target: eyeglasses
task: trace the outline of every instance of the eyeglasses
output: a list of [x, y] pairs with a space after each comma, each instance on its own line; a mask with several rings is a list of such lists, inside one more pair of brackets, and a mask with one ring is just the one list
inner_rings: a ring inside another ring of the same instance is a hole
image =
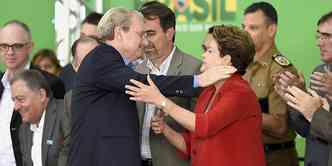
[[10, 45], [5, 43], [0, 43], [0, 51], [3, 52], [8, 52], [10, 47], [11, 49], [12, 47], [13, 52], [18, 52], [22, 51], [22, 50], [25, 46], [29, 44], [29, 42], [25, 42], [27, 43], [15, 43]]
[[317, 40], [328, 41], [326, 40], [332, 41], [332, 33], [321, 32], [317, 32], [316, 37]]

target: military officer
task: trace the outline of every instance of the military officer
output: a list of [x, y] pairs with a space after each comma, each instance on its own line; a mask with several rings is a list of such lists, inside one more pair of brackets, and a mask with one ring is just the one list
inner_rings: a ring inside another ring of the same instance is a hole
[[268, 166], [298, 166], [297, 154], [294, 141], [296, 135], [293, 131], [289, 130], [287, 124], [287, 105], [278, 94], [274, 91], [274, 81], [273, 76], [278, 74], [280, 72], [287, 70], [296, 73], [296, 69], [292, 66], [285, 56], [281, 55], [276, 47], [275, 42], [275, 37], [277, 30], [277, 13], [274, 7], [270, 4], [266, 2], [257, 2], [249, 6], [244, 13], [243, 27], [251, 36], [254, 42], [256, 52], [254, 62], [250, 64], [244, 77], [250, 84], [257, 96], [261, 105], [263, 120], [262, 130], [266, 161]]

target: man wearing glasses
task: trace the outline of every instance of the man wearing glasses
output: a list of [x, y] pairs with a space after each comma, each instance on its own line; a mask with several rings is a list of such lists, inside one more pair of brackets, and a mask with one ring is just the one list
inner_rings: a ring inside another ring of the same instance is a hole
[[[292, 94], [291, 96], [305, 98], [304, 95], [293, 94], [291, 89], [289, 86], [296, 85], [303, 89], [304, 88], [303, 79], [302, 81], [290, 73], [284, 73], [280, 75], [276, 85], [277, 92], [294, 108], [289, 111], [289, 125], [297, 131], [302, 136], [306, 138], [305, 166], [322, 166], [331, 165], [332, 154], [329, 147], [331, 138], [328, 137], [331, 132], [328, 127], [329, 123], [331, 123], [331, 113], [324, 109], [318, 110], [316, 109], [308, 110], [312, 113], [305, 113], [298, 108], [303, 106], [306, 108], [315, 107], [311, 104], [314, 100], [308, 102], [302, 101], [291, 101], [287, 94]], [[332, 92], [330, 79], [331, 81], [332, 73], [331, 75], [332, 65], [332, 12], [329, 12], [321, 17], [317, 23], [318, 27], [316, 37], [318, 46], [320, 50], [320, 58], [323, 63], [317, 66], [310, 77], [310, 89], [314, 90], [320, 97], [326, 98], [330, 106], [332, 100], [331, 96]], [[312, 98], [315, 98], [313, 94]], [[301, 103], [301, 106], [297, 105]]]
[[[15, 74], [23, 70], [35, 68], [29, 64], [29, 55], [32, 51], [33, 45], [30, 29], [27, 25], [17, 20], [6, 22], [0, 29], [0, 54], [6, 68], [5, 73], [0, 76], [1, 80], [0, 85], [0, 131], [1, 135], [0, 140], [0, 165], [13, 166], [21, 166], [22, 164], [18, 136], [18, 132], [21, 122], [21, 118], [18, 112], [14, 112], [14, 103], [12, 100], [11, 88], [9, 83]], [[64, 94], [64, 86], [60, 79], [53, 75], [40, 71], [46, 79], [50, 86], [54, 97], [57, 98], [63, 98]]]

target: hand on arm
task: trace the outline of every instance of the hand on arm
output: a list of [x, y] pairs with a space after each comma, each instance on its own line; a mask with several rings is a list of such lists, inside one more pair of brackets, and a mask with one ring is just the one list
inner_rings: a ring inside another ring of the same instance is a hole
[[149, 84], [150, 85], [146, 85], [138, 81], [134, 80], [130, 80], [130, 82], [134, 84], [134, 86], [130, 85], [126, 85], [126, 93], [132, 96], [130, 99], [131, 100], [144, 102], [156, 105], [159, 108], [164, 112], [169, 115], [173, 118], [185, 128], [189, 130], [190, 131], [194, 131], [195, 129], [195, 114], [177, 105], [167, 98], [161, 94], [159, 90], [150, 78], [149, 75], [147, 79]]

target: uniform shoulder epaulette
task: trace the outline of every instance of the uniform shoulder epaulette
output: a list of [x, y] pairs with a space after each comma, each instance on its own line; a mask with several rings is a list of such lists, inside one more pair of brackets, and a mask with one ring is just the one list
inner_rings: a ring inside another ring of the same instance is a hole
[[278, 64], [283, 67], [287, 67], [292, 65], [291, 64], [289, 60], [284, 56], [282, 54], [278, 53], [279, 54], [274, 54], [273, 56], [273, 60]]

